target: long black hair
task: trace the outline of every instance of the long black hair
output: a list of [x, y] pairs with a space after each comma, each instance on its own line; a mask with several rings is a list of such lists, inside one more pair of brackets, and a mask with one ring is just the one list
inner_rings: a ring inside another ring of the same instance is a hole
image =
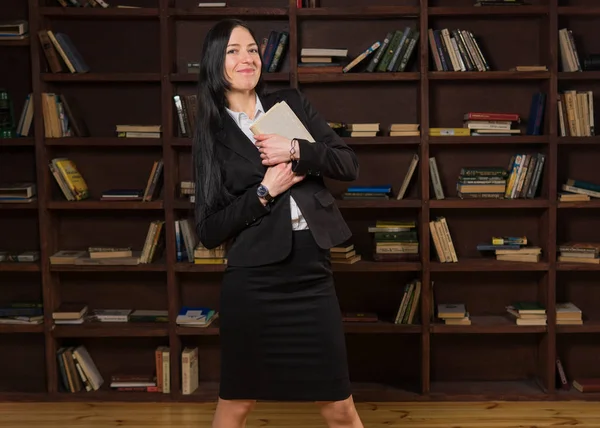
[[[207, 215], [225, 205], [233, 198], [223, 184], [221, 167], [217, 157], [216, 144], [218, 144], [217, 136], [223, 129], [223, 116], [227, 114], [225, 108], [227, 104], [226, 93], [230, 88], [230, 84], [226, 78], [224, 68], [227, 46], [233, 29], [239, 26], [248, 30], [256, 42], [259, 43], [253, 31], [245, 22], [238, 19], [225, 19], [220, 21], [211, 28], [205, 37], [201, 54], [198, 84], [197, 117], [196, 130], [193, 140], [193, 154], [195, 189], [195, 215], [197, 223], [202, 222]], [[264, 88], [264, 82], [261, 74], [255, 89], [259, 96], [263, 94]]]

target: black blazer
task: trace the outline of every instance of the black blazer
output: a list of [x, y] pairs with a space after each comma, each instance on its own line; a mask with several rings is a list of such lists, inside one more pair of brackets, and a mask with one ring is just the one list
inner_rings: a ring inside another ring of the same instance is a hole
[[269, 206], [263, 206], [256, 193], [257, 188], [264, 176], [267, 167], [262, 165], [259, 151], [227, 113], [223, 116], [224, 127], [217, 137], [217, 155], [220, 161], [225, 186], [236, 198], [227, 206], [209, 215], [197, 224], [197, 232], [201, 243], [210, 249], [232, 239], [227, 252], [228, 264], [234, 266], [257, 266], [281, 261], [291, 252], [292, 232], [290, 205], [290, 195], [292, 195], [303, 214], [317, 244], [325, 250], [349, 240], [351, 233], [329, 191], [325, 186], [323, 177], [346, 181], [356, 180], [359, 170], [357, 156], [330, 127], [297, 89], [284, 89], [260, 98], [265, 112], [278, 101], [285, 100], [303, 123], [316, 141], [312, 143], [299, 138], [300, 160], [292, 166], [298, 174], [306, 174], [305, 179], [277, 197]]

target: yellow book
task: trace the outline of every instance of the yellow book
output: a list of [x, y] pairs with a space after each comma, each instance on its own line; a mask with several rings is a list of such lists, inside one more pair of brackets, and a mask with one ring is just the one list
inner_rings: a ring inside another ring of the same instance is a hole
[[467, 128], [429, 128], [429, 136], [471, 136], [471, 130]]
[[89, 191], [85, 181], [79, 172], [74, 162], [66, 158], [57, 158], [52, 161], [63, 176], [65, 180], [76, 200], [81, 200], [89, 198]]
[[226, 264], [228, 259], [224, 258], [197, 258], [195, 259], [194, 260], [194, 264]]

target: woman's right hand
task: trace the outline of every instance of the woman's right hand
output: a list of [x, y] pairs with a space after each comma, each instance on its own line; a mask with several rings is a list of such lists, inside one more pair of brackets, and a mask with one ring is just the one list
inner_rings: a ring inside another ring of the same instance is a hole
[[301, 181], [305, 178], [305, 175], [296, 175], [292, 170], [292, 166], [291, 162], [287, 162], [283, 163], [280, 163], [274, 166], [268, 168], [262, 181], [262, 184], [267, 187], [270, 195], [274, 197], [284, 192], [297, 183]]

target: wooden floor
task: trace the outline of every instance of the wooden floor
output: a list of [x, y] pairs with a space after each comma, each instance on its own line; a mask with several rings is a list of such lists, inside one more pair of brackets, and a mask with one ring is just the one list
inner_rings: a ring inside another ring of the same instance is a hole
[[[571, 401], [567, 402], [493, 402], [423, 403], [419, 402], [401, 403], [358, 403], [357, 407], [366, 428], [384, 427], [439, 428], [523, 428], [569, 426], [600, 428], [600, 403]], [[120, 426], [130, 428], [172, 427], [183, 428], [209, 428], [215, 404], [165, 403], [97, 403], [0, 403], [0, 427], [86, 428], [115, 427]], [[326, 428], [315, 406], [309, 403], [259, 403], [249, 419], [247, 427], [300, 428]]]

